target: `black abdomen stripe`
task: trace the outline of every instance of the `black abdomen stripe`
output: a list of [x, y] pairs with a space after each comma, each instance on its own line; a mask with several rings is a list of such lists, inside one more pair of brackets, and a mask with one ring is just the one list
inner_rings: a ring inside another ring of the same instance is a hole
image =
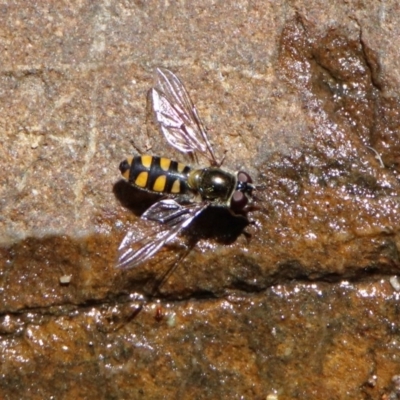
[[187, 176], [190, 171], [190, 167], [172, 160], [155, 156], [145, 155], [140, 156], [135, 156], [131, 161], [129, 173], [129, 181], [139, 188], [159, 193], [178, 194], [185, 193], [188, 189], [187, 180]]

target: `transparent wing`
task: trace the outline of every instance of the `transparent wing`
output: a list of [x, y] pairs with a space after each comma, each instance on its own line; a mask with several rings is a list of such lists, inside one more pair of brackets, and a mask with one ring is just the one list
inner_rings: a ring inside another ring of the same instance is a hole
[[147, 210], [142, 216], [142, 218], [163, 223], [165, 227], [156, 226], [151, 233], [143, 237], [138, 236], [136, 231], [129, 231], [122, 241], [118, 249], [118, 259], [117, 268], [127, 269], [135, 267], [143, 262], [147, 260], [160, 250], [164, 245], [172, 240], [185, 228], [191, 223], [193, 219], [203, 211], [209, 205], [206, 203], [193, 203], [185, 205], [180, 204], [172, 199], [165, 199], [156, 203]]
[[183, 84], [176, 75], [167, 69], [157, 68], [156, 73], [157, 80], [155, 88], [151, 89], [149, 94], [156, 120], [159, 124], [161, 131], [169, 143], [180, 151], [185, 153], [194, 152], [199, 152], [209, 159], [210, 163], [214, 165], [220, 165], [217, 161], [205, 129], [198, 115], [197, 111], [188, 94]]

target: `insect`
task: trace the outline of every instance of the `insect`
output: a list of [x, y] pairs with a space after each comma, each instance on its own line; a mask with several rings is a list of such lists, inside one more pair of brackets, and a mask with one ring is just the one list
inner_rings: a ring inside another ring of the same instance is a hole
[[121, 162], [119, 168], [123, 177], [138, 189], [160, 194], [160, 199], [144, 212], [141, 218], [159, 222], [162, 226], [147, 237], [138, 238], [133, 231], [129, 231], [120, 244], [117, 267], [125, 269], [132, 268], [149, 259], [167, 243], [174, 239], [181, 231], [189, 226], [193, 220], [208, 207], [212, 206], [228, 208], [233, 215], [245, 215], [247, 206], [255, 188], [250, 175], [243, 171], [232, 173], [220, 168], [223, 162], [218, 162], [204, 127], [192, 102], [183, 84], [175, 74], [166, 69], [158, 68], [156, 72], [157, 81], [155, 87], [150, 90], [149, 95], [156, 121], [161, 132], [170, 145], [182, 152], [196, 156], [198, 154], [205, 156], [210, 163], [210, 167], [196, 168], [162, 157], [147, 155], [136, 155]]

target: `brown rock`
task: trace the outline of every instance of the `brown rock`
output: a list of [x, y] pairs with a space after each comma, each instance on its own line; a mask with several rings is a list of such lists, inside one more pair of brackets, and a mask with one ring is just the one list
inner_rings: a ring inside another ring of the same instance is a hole
[[[349, 3], [208, 3], [192, 4], [148, 2], [58, 4], [46, 1], [33, 5], [3, 4], [0, 8], [1, 33], [0, 100], [1, 173], [0, 179], [0, 289], [1, 303], [0, 333], [2, 337], [0, 398], [40, 398], [266, 398], [275, 394], [279, 398], [394, 398], [398, 393], [399, 356], [397, 311], [398, 296], [388, 279], [399, 271], [399, 191], [398, 40], [400, 27], [397, 2], [353, 4]], [[150, 262], [126, 272], [114, 269], [117, 246], [129, 228], [145, 234], [154, 228], [138, 217], [155, 199], [121, 183], [117, 164], [132, 151], [130, 140], [138, 147], [163, 156], [166, 148], [158, 133], [147, 131], [145, 94], [152, 84], [152, 69], [157, 66], [169, 67], [182, 78], [208, 128], [217, 154], [226, 152], [226, 169], [246, 169], [259, 184], [257, 210], [249, 214], [249, 226], [222, 210], [207, 210], [184, 236], [158, 253]], [[183, 254], [187, 243], [195, 247], [151, 299], [157, 280]]]

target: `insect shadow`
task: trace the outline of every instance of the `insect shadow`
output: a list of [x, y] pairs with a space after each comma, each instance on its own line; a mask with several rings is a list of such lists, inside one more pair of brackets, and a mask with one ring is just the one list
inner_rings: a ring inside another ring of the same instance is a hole
[[[194, 219], [190, 226], [190, 229], [184, 229], [181, 234], [190, 242], [190, 247], [194, 246], [199, 240], [204, 239], [214, 240], [218, 243], [228, 245], [234, 243], [242, 233], [248, 238], [251, 236], [244, 230], [249, 224], [248, 220], [244, 217], [233, 216], [227, 208], [210, 206]], [[120, 180], [114, 184], [113, 192], [121, 205], [129, 210], [137, 216], [141, 216], [148, 208], [160, 199], [160, 195], [141, 190], [133, 186], [125, 180]]]
[[[165, 259], [161, 261], [159, 267], [149, 274], [145, 268], [136, 277], [135, 282], [127, 281], [121, 282], [120, 286], [129, 291], [136, 290], [138, 286], [150, 297], [158, 296], [162, 287], [171, 275], [176, 271], [180, 264], [191, 252], [197, 245], [200, 240], [209, 240], [219, 244], [226, 245], [233, 244], [242, 233], [249, 239], [251, 235], [244, 230], [250, 222], [244, 217], [233, 216], [227, 207], [216, 207], [210, 206], [197, 216], [193, 220], [188, 228], [183, 229], [180, 234], [185, 244], [180, 250], [177, 258], [165, 263]], [[115, 183], [113, 190], [115, 196], [120, 202], [122, 206], [128, 209], [136, 215], [140, 216], [152, 205], [156, 203], [160, 200], [160, 195], [155, 194], [138, 189], [129, 184], [128, 182], [122, 180]], [[165, 247], [173, 246], [171, 248], [177, 249], [173, 241]], [[160, 224], [160, 229], [162, 229], [163, 224]]]
[[227, 208], [210, 206], [194, 219], [189, 229], [184, 230], [184, 235], [189, 239], [187, 240], [196, 242], [202, 239], [206, 239], [215, 240], [217, 243], [227, 245], [234, 243], [241, 234], [244, 234], [248, 239], [251, 235], [244, 230], [249, 225], [249, 221], [243, 217], [233, 216]]
[[114, 184], [113, 188], [113, 192], [115, 196], [121, 204], [124, 207], [128, 209], [136, 215], [140, 216], [153, 204], [157, 202], [161, 197], [157, 194], [141, 190], [133, 186], [128, 182], [122, 179]]

